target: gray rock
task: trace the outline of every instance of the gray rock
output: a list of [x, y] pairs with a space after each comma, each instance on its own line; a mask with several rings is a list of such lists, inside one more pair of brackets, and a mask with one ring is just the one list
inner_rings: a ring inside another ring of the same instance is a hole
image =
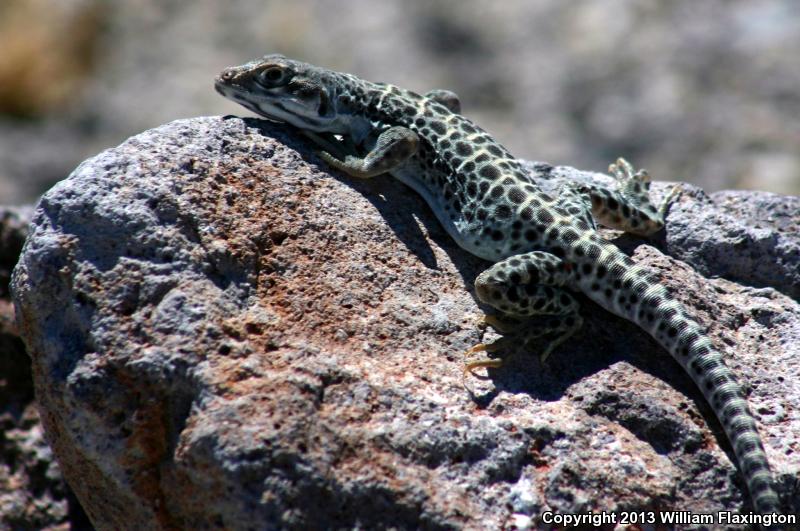
[[[470, 292], [474, 278], [487, 264], [456, 248], [418, 196], [388, 177], [358, 182], [330, 172], [289, 128], [230, 117], [181, 120], [141, 134], [83, 164], [42, 198], [12, 284], [20, 326], [33, 360], [34, 377], [47, 434], [65, 474], [97, 528], [465, 528], [531, 527], [544, 509], [568, 512], [669, 509], [697, 511], [748, 509], [723, 431], [685, 374], [643, 331], [585, 301], [585, 327], [542, 366], [531, 352], [516, 352], [485, 381], [463, 376], [463, 352], [482, 338], [476, 324], [481, 312]], [[751, 392], [749, 397], [789, 510], [800, 508], [793, 482], [799, 471], [800, 391], [795, 376], [800, 370], [800, 305], [774, 288], [759, 289], [722, 279], [709, 279], [637, 238], [616, 239], [655, 272], [701, 320]], [[535, 171], [575, 179], [603, 178], [563, 167], [552, 173], [540, 164]], [[668, 232], [686, 216], [699, 211], [681, 206], [670, 213]], [[745, 241], [730, 254], [757, 252]], [[686, 193], [680, 205], [696, 201]]]
[[46, 441], [35, 402], [30, 360], [15, 325], [14, 310], [8, 290], [11, 271], [17, 261], [27, 233], [27, 225], [34, 208], [0, 206], [0, 435], [0, 529], [27, 530], [90, 529], [87, 519], [62, 477], [57, 463]]
[[796, 299], [800, 299], [800, 233], [797, 229], [800, 218], [800, 198], [759, 192], [732, 191], [712, 194], [709, 198], [700, 188], [687, 187], [693, 200], [678, 203], [672, 224], [666, 238], [668, 252], [678, 258], [689, 263], [706, 276], [717, 276], [755, 287], [772, 287]]
[[0, 298], [9, 299], [8, 287], [12, 270], [16, 264], [27, 234], [28, 225], [34, 209], [30, 206], [17, 207], [0, 205]]

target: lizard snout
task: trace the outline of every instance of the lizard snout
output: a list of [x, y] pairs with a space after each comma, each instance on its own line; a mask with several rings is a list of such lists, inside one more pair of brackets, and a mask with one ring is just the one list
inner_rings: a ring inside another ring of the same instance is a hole
[[217, 76], [217, 81], [228, 81], [232, 79], [235, 75], [236, 71], [236, 69], [232, 68], [228, 68], [224, 70]]

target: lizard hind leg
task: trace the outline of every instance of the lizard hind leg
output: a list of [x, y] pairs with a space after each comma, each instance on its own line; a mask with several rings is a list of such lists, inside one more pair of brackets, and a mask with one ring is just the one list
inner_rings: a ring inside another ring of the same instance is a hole
[[[511, 257], [495, 264], [480, 275], [475, 282], [477, 298], [503, 312], [501, 317], [490, 316], [483, 319], [504, 336], [490, 344], [479, 344], [468, 351], [469, 356], [483, 351], [494, 352], [536, 341], [542, 345], [539, 350], [540, 358], [543, 362], [553, 349], [573, 334], [582, 324], [577, 301], [564, 286], [570, 278], [570, 273], [559, 258], [546, 252], [532, 252]], [[467, 372], [482, 367], [498, 367], [503, 361], [495, 359], [469, 361], [466, 366]]]
[[635, 170], [627, 160], [619, 158], [609, 166], [609, 172], [617, 182], [617, 188], [613, 190], [601, 186], [591, 185], [580, 185], [579, 192], [588, 195], [591, 201], [592, 214], [597, 221], [603, 225], [630, 233], [645, 236], [656, 233], [663, 228], [666, 212], [680, 190], [676, 185], [666, 196], [657, 208], [652, 202], [649, 193], [651, 178], [645, 169]]
[[465, 364], [465, 372], [472, 372], [476, 369], [486, 367], [499, 368], [503, 363], [502, 358], [475, 358], [474, 356], [481, 352], [495, 353], [512, 348], [526, 347], [533, 343], [537, 343], [540, 362], [544, 363], [554, 349], [574, 334], [582, 325], [583, 321], [578, 313], [560, 316], [543, 316], [525, 323], [525, 326], [505, 335], [498, 339], [489, 343], [480, 343], [467, 350], [468, 360]]

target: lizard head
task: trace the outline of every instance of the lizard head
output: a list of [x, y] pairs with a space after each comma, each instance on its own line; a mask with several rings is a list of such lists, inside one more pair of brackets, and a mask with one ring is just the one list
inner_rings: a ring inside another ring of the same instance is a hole
[[336, 119], [336, 111], [331, 102], [331, 94], [324, 77], [323, 71], [309, 64], [291, 60], [281, 55], [267, 55], [260, 59], [243, 65], [225, 69], [215, 78], [215, 88], [222, 95], [273, 121], [286, 122], [301, 128], [316, 131], [331, 131], [331, 125]]

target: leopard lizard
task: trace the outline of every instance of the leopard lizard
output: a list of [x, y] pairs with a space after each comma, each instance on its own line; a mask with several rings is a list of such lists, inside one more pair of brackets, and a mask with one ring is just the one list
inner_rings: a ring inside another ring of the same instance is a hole
[[[482, 129], [461, 114], [457, 95], [442, 89], [421, 95], [389, 84], [368, 82], [348, 73], [335, 72], [277, 55], [268, 56], [224, 71], [214, 81], [220, 94], [271, 120], [291, 124], [306, 133], [324, 150], [318, 154], [332, 167], [359, 178], [370, 178], [387, 172], [422, 195], [448, 234], [465, 250], [494, 264], [475, 279], [476, 297], [501, 313], [485, 320], [505, 336], [493, 343], [476, 345], [470, 352], [499, 350], [518, 339], [546, 342], [541, 359], [582, 325], [574, 292], [581, 292], [610, 312], [636, 323], [656, 339], [692, 377], [719, 418], [730, 441], [757, 513], [779, 513], [779, 501], [756, 424], [738, 383], [698, 321], [649, 272], [597, 233], [596, 223], [638, 235], [650, 235], [662, 229], [671, 194], [656, 208], [649, 198], [650, 178], [644, 170], [636, 171], [621, 158], [609, 167], [617, 182], [616, 190], [586, 183], [562, 188], [558, 194], [544, 193], [514, 156]], [[500, 366], [498, 358], [468, 362], [467, 369]]]

